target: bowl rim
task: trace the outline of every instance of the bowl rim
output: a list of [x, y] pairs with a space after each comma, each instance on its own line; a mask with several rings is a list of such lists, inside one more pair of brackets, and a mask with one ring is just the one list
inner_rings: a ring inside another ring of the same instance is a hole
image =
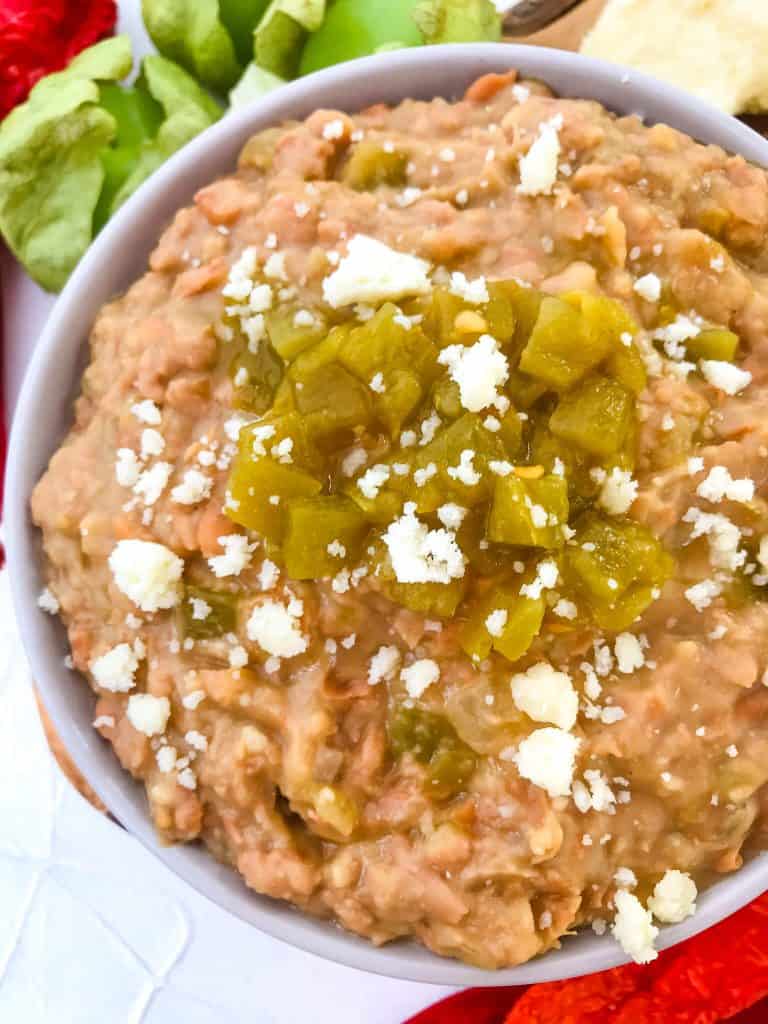
[[[566, 939], [561, 947], [516, 967], [490, 971], [438, 956], [411, 942], [375, 948], [369, 941], [248, 890], [236, 874], [195, 845], [158, 846], [142, 790], [121, 767], [108, 746], [91, 727], [93, 696], [78, 674], [65, 668], [62, 658], [68, 649], [63, 628], [36, 606], [41, 586], [39, 535], [28, 514], [30, 491], [71, 422], [72, 399], [79, 390], [83, 351], [94, 315], [107, 299], [138, 276], [159, 230], [198, 187], [232, 167], [237, 152], [251, 132], [324, 106], [354, 111], [379, 98], [392, 102], [409, 95], [453, 97], [480, 74], [517, 68], [523, 76], [543, 79], [562, 95], [596, 99], [620, 113], [638, 112], [648, 122], [666, 121], [683, 131], [768, 167], [768, 142], [745, 125], [679, 89], [634, 70], [578, 54], [517, 44], [487, 43], [406, 49], [351, 61], [295, 81], [224, 117], [172, 157], [132, 196], [96, 238], [58, 298], [38, 340], [22, 386], [10, 435], [4, 507], [6, 550], [16, 615], [32, 673], [50, 716], [74, 762], [119, 822], [174, 873], [199, 893], [269, 935], [305, 951], [348, 966], [399, 979], [458, 986], [520, 985], [573, 977], [623, 964], [628, 960], [610, 934], [600, 937], [587, 931]], [[763, 852], [701, 894], [697, 913], [685, 922], [663, 928], [657, 944], [660, 949], [676, 944], [734, 913], [768, 888], [768, 854]], [[51, 389], [52, 378], [63, 386]]]

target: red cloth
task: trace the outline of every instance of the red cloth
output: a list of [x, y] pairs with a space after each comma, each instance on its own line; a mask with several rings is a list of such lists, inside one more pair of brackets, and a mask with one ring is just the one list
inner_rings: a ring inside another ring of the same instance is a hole
[[644, 966], [631, 964], [587, 977], [529, 987], [502, 987], [491, 989], [470, 989], [441, 1002], [410, 1019], [406, 1024], [713, 1024], [727, 1020], [739, 1024], [768, 1024], [768, 893], [739, 912], [687, 942], [662, 952], [654, 963]]
[[25, 98], [34, 84], [45, 74], [62, 68], [80, 51], [113, 31], [116, 19], [116, 0], [0, 0], [0, 119]]

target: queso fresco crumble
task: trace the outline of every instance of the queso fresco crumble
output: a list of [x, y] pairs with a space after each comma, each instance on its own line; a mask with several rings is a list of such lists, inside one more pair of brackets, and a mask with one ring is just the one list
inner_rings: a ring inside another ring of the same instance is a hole
[[490, 968], [520, 963], [551, 948], [578, 926], [611, 933], [631, 958], [650, 961], [659, 929], [695, 913], [697, 888], [740, 866], [745, 853], [765, 846], [768, 803], [768, 430], [765, 354], [768, 350], [767, 173], [666, 127], [611, 115], [596, 103], [562, 99], [511, 74], [480, 79], [457, 103], [408, 101], [356, 115], [318, 110], [303, 123], [269, 129], [248, 140], [235, 173], [203, 189], [163, 233], [144, 276], [98, 315], [71, 432], [35, 490], [31, 510], [44, 535], [46, 571], [40, 606], [67, 625], [73, 663], [95, 691], [94, 725], [146, 791], [153, 820], [163, 842], [201, 841], [254, 889], [380, 942], [412, 936], [438, 953]]

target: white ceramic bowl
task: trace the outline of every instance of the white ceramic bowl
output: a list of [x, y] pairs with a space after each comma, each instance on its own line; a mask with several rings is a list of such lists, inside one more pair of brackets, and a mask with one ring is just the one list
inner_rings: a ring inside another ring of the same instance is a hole
[[[216, 903], [273, 936], [308, 951], [354, 967], [399, 978], [460, 986], [534, 983], [598, 971], [626, 961], [613, 938], [588, 932], [565, 939], [561, 948], [517, 968], [488, 972], [438, 957], [412, 943], [397, 943], [379, 948], [332, 925], [311, 919], [287, 906], [249, 892], [234, 871], [219, 864], [200, 846], [159, 847], [148, 815], [143, 789], [124, 772], [109, 747], [92, 728], [94, 698], [82, 678], [65, 668], [66, 638], [60, 623], [39, 611], [35, 602], [41, 588], [40, 538], [27, 513], [30, 492], [67, 430], [84, 363], [86, 339], [99, 307], [139, 276], [158, 235], [177, 209], [190, 201], [196, 189], [233, 168], [241, 144], [255, 131], [290, 118], [302, 118], [321, 107], [354, 111], [378, 101], [394, 103], [405, 97], [457, 97], [477, 75], [516, 67], [522, 74], [542, 79], [562, 95], [595, 99], [621, 113], [639, 113], [649, 122], [664, 121], [696, 137], [768, 166], [768, 143], [749, 128], [672, 87], [627, 69], [565, 52], [504, 44], [471, 44], [400, 51], [352, 62], [293, 83], [218, 122], [169, 161], [131, 198], [97, 238], [62, 292], [39, 340], [17, 408], [11, 437], [5, 505], [6, 536], [16, 611], [36, 682], [56, 727], [73, 760], [115, 816], [175, 873]], [[662, 931], [659, 946], [675, 944], [729, 915], [768, 888], [768, 855], [761, 855], [702, 894], [696, 916]]]

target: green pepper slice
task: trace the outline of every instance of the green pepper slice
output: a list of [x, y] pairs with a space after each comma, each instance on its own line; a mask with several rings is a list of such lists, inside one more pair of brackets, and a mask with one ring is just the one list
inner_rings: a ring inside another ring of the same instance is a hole
[[366, 518], [356, 505], [344, 496], [332, 495], [293, 499], [287, 502], [287, 522], [283, 544], [283, 555], [287, 573], [293, 579], [315, 579], [336, 574], [343, 567], [357, 560], [370, 527]]
[[[180, 607], [182, 636], [197, 640], [215, 638], [235, 631], [237, 624], [238, 595], [230, 592], [214, 590], [189, 584], [185, 584], [184, 597]], [[194, 613], [205, 610], [205, 605], [208, 610], [202, 617]]]

